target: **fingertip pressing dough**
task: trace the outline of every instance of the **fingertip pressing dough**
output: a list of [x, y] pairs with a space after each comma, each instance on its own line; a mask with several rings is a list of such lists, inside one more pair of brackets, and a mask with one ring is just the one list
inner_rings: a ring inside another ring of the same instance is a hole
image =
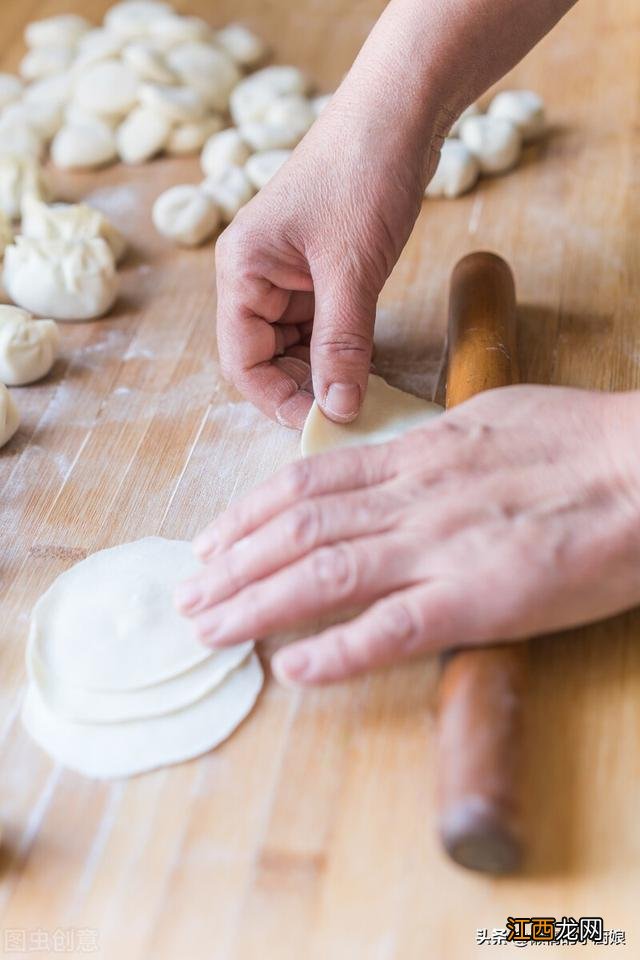
[[217, 132], [221, 131], [224, 125], [222, 118], [215, 114], [201, 120], [175, 125], [171, 130], [165, 148], [166, 152], [170, 155], [181, 156], [195, 154], [202, 150], [208, 139]]
[[230, 223], [240, 210], [254, 195], [255, 189], [242, 166], [229, 166], [221, 176], [204, 180], [200, 188], [205, 193], [213, 200], [219, 210], [224, 223]]
[[251, 151], [236, 128], [232, 127], [216, 133], [208, 139], [204, 146], [201, 157], [201, 168], [207, 178], [216, 179], [222, 176], [230, 166], [242, 165], [251, 156]]
[[137, 164], [147, 161], [160, 152], [165, 147], [171, 131], [171, 123], [162, 113], [144, 106], [140, 106], [133, 110], [118, 128], [116, 132], [116, 142], [120, 159], [127, 164]]
[[25, 237], [17, 237], [15, 243], [6, 249], [4, 260], [4, 285], [13, 302], [37, 316], [72, 322], [94, 319], [104, 315], [112, 306], [117, 296], [118, 284], [114, 260], [110, 247], [103, 239], [77, 240], [36, 240]]
[[60, 339], [59, 331], [55, 321], [48, 319], [34, 320], [30, 313], [14, 306], [0, 305], [0, 382], [10, 386], [20, 386], [39, 380], [49, 372], [58, 354]]
[[537, 139], [544, 133], [546, 125], [544, 103], [541, 97], [533, 91], [527, 90], [514, 90], [499, 92], [492, 101], [488, 109], [489, 116], [500, 118], [512, 122], [518, 129], [524, 142], [530, 142]]
[[120, 262], [126, 251], [126, 241], [120, 232], [105, 216], [102, 212], [86, 204], [72, 204], [60, 203], [49, 205], [32, 197], [27, 197], [22, 204], [22, 215], [21, 232], [23, 236], [38, 240], [86, 240], [101, 238], [108, 243], [116, 263]]
[[284, 163], [288, 160], [291, 155], [292, 151], [284, 149], [259, 152], [253, 155], [245, 162], [244, 169], [250, 181], [254, 186], [258, 190], [262, 189], [275, 175]]
[[469, 117], [462, 125], [460, 135], [462, 142], [477, 159], [482, 173], [493, 174], [504, 172], [515, 166], [521, 154], [522, 142], [518, 129], [509, 121], [498, 117], [481, 115]]
[[0, 380], [0, 448], [4, 446], [13, 436], [16, 432], [20, 424], [20, 414], [11, 394], [5, 385]]
[[438, 197], [455, 198], [472, 188], [478, 180], [479, 172], [479, 165], [477, 160], [460, 140], [453, 138], [443, 141], [439, 162], [435, 172], [425, 191], [425, 197]]
[[336, 448], [365, 444], [373, 444], [387, 442], [409, 430], [423, 425], [435, 416], [443, 412], [443, 408], [437, 404], [414, 396], [391, 386], [380, 377], [370, 374], [366, 393], [361, 410], [355, 421], [347, 424], [334, 423], [325, 416], [315, 400], [306, 420], [301, 437], [301, 453], [305, 457]]
[[179, 185], [171, 188], [160, 195], [154, 203], [152, 214], [153, 223], [160, 234], [183, 246], [198, 246], [214, 233], [220, 222], [220, 213], [213, 200], [197, 187], [192, 185]]
[[235, 62], [243, 67], [252, 68], [264, 60], [268, 53], [268, 48], [264, 41], [241, 23], [231, 23], [215, 34], [215, 39], [218, 44], [223, 47]]

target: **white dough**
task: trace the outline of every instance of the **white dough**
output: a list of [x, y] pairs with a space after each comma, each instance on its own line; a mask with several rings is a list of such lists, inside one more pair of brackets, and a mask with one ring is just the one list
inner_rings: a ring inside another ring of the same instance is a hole
[[0, 116], [0, 155], [4, 156], [8, 154], [18, 155], [24, 158], [31, 158], [37, 161], [42, 157], [44, 146], [44, 140], [31, 124], [24, 120], [4, 120]]
[[171, 86], [158, 84], [146, 83], [140, 87], [139, 95], [140, 103], [158, 113], [171, 123], [181, 123], [198, 121], [204, 118], [207, 112], [207, 106], [203, 99], [197, 91], [186, 86]]
[[274, 65], [262, 69], [250, 75], [237, 84], [230, 97], [230, 112], [236, 125], [263, 121], [265, 112], [269, 106], [275, 99], [291, 94], [305, 94], [308, 86], [307, 78], [297, 67]]
[[267, 57], [268, 48], [263, 40], [245, 26], [239, 23], [231, 23], [215, 34], [215, 39], [218, 44], [223, 47], [236, 63], [244, 67], [253, 68]]
[[201, 168], [207, 178], [216, 179], [222, 176], [230, 166], [241, 165], [249, 158], [251, 151], [240, 135], [237, 129], [232, 127], [216, 133], [207, 140], [201, 156]]
[[331, 101], [334, 94], [330, 93], [316, 96], [311, 99], [311, 105], [317, 119]]
[[256, 151], [295, 147], [317, 118], [310, 101], [297, 93], [273, 99], [265, 108], [262, 120], [240, 124], [241, 137]]
[[75, 168], [96, 168], [112, 162], [117, 159], [117, 145], [114, 131], [107, 123], [97, 119], [89, 120], [85, 122], [67, 122], [60, 129], [52, 141], [51, 150], [51, 159], [56, 166], [64, 169]]
[[266, 151], [252, 155], [246, 162], [244, 166], [245, 171], [249, 179], [257, 190], [262, 189], [275, 175], [283, 164], [288, 160], [292, 152], [291, 150], [280, 149]]
[[85, 68], [102, 60], [118, 58], [126, 40], [113, 32], [102, 28], [95, 28], [83, 36], [78, 46], [77, 56], [72, 69], [73, 74], [80, 75]]
[[207, 40], [210, 36], [212, 30], [205, 21], [195, 16], [182, 16], [175, 14], [152, 19], [148, 25], [148, 36], [156, 48], [163, 51], [167, 51], [176, 46], [193, 41]]
[[392, 387], [381, 378], [370, 374], [367, 390], [361, 410], [356, 420], [347, 424], [338, 424], [328, 419], [314, 402], [304, 425], [301, 441], [302, 456], [309, 456], [335, 448], [365, 444], [371, 444], [387, 442], [413, 428], [420, 426], [444, 411], [439, 405]]
[[0, 155], [0, 209], [10, 221], [20, 218], [21, 210], [24, 199], [29, 196], [39, 199], [46, 199], [48, 192], [46, 182], [39, 164], [31, 157], [8, 153]]
[[58, 239], [69, 240], [87, 240], [101, 237], [108, 243], [116, 263], [120, 261], [126, 251], [126, 242], [121, 234], [102, 212], [86, 204], [70, 204], [60, 203], [48, 205], [32, 197], [28, 197], [23, 201], [21, 231], [22, 235], [33, 239], [46, 240]]
[[19, 100], [22, 94], [23, 86], [19, 78], [10, 73], [0, 73], [0, 110], [2, 110], [9, 104]]
[[488, 109], [488, 114], [493, 117], [501, 118], [509, 121], [517, 127], [524, 142], [529, 142], [539, 138], [544, 133], [546, 125], [544, 103], [541, 97], [533, 91], [527, 90], [513, 90], [498, 93], [492, 101]]
[[13, 436], [19, 427], [20, 421], [20, 414], [11, 394], [5, 385], [0, 380], [0, 448], [4, 446]]
[[464, 109], [460, 115], [452, 125], [448, 134], [449, 137], [459, 137], [462, 124], [470, 117], [479, 115], [482, 111], [477, 103], [473, 103]]
[[117, 297], [118, 285], [113, 256], [107, 243], [101, 239], [75, 241], [61, 240], [36, 240], [17, 236], [15, 243], [6, 249], [4, 259], [4, 285], [12, 301], [37, 316], [51, 317], [63, 321], [81, 321], [100, 317], [110, 309]]
[[167, 142], [171, 129], [171, 122], [159, 112], [146, 107], [142, 106], [134, 109], [116, 131], [116, 140], [120, 159], [129, 164], [136, 164], [144, 162], [150, 159], [161, 151]]
[[38, 47], [27, 52], [20, 63], [19, 70], [21, 76], [28, 81], [36, 81], [65, 72], [71, 65], [74, 55], [73, 50], [69, 47]]
[[91, 24], [84, 18], [78, 15], [69, 14], [53, 16], [29, 23], [25, 30], [25, 41], [28, 47], [35, 48], [58, 46], [73, 46], [90, 30]]
[[203, 147], [209, 138], [216, 133], [222, 130], [225, 122], [218, 115], [214, 114], [204, 119], [176, 125], [171, 130], [165, 147], [167, 154], [177, 156], [197, 154]]
[[139, 83], [137, 75], [129, 66], [115, 59], [106, 59], [89, 66], [79, 74], [75, 92], [75, 101], [84, 109], [95, 113], [124, 115], [136, 104]]
[[243, 167], [231, 165], [219, 177], [206, 179], [201, 185], [201, 189], [213, 200], [220, 212], [224, 223], [230, 223], [239, 211], [254, 195], [255, 190]]
[[508, 120], [486, 115], [480, 115], [467, 118], [462, 125], [460, 135], [462, 142], [477, 159], [482, 173], [493, 174], [504, 172], [512, 168], [517, 162], [520, 156], [522, 147], [521, 137], [516, 127]]
[[48, 104], [62, 109], [70, 100], [73, 93], [74, 82], [71, 72], [66, 72], [56, 76], [47, 78], [31, 84], [24, 90], [23, 105], [27, 106], [33, 104], [41, 105]]
[[35, 686], [30, 684], [23, 708], [22, 719], [27, 732], [52, 758], [88, 777], [101, 778], [127, 777], [161, 766], [178, 763], [205, 753], [225, 740], [251, 711], [262, 687], [263, 675], [258, 657], [253, 654], [229, 676], [226, 682], [198, 701], [180, 711], [149, 719], [104, 724], [74, 723], [61, 719], [48, 709]]
[[33, 128], [42, 140], [50, 140], [62, 125], [63, 113], [61, 107], [54, 102], [24, 100], [24, 101], [10, 105], [2, 115], [2, 125], [25, 124]]
[[60, 338], [58, 327], [54, 321], [49, 319], [34, 320], [29, 312], [13, 306], [0, 305], [0, 382], [12, 386], [24, 385], [40, 379], [49, 372], [58, 354]]
[[177, 82], [177, 77], [167, 64], [163, 55], [147, 43], [138, 41], [127, 45], [122, 52], [122, 59], [128, 66], [132, 68], [140, 80], [164, 84], [172, 84]]
[[473, 187], [479, 177], [479, 165], [476, 159], [462, 142], [454, 138], [444, 140], [442, 145], [440, 159], [436, 170], [425, 191], [425, 196], [454, 198], [459, 196]]
[[104, 19], [104, 23], [108, 30], [126, 39], [131, 39], [146, 35], [152, 22], [163, 17], [169, 17], [175, 15], [170, 5], [159, 0], [124, 0], [124, 2], [118, 3], [111, 7], [107, 12]]
[[227, 111], [231, 91], [241, 78], [240, 70], [225, 50], [200, 41], [194, 41], [178, 45], [167, 53], [167, 62], [171, 69], [176, 73], [183, 83], [198, 92], [209, 108], [217, 112]]
[[153, 206], [152, 217], [154, 225], [160, 234], [184, 246], [197, 246], [212, 235], [220, 224], [220, 214], [212, 199], [197, 187], [192, 185], [178, 185], [167, 190], [158, 197]]
[[0, 259], [3, 255], [6, 247], [13, 242], [13, 236], [14, 236], [11, 222], [4, 211], [0, 208]]

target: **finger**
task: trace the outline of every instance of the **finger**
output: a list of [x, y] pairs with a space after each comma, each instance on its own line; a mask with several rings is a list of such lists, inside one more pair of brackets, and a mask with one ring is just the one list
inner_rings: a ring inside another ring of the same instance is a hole
[[359, 448], [355, 447], [333, 451], [311, 458], [299, 460], [287, 466], [267, 481], [233, 504], [194, 540], [194, 551], [203, 562], [216, 551], [227, 547], [235, 541], [245, 536], [293, 504], [318, 495], [350, 491], [379, 484], [396, 475], [392, 444], [379, 444]]
[[324, 413], [335, 422], [349, 422], [357, 416], [365, 394], [372, 351], [376, 298], [370, 291], [359, 289], [355, 283], [314, 276], [316, 296], [313, 334], [311, 340], [311, 354], [315, 396]]
[[176, 596], [177, 608], [184, 614], [193, 615], [229, 598], [251, 584], [275, 573], [321, 547], [365, 536], [369, 537], [389, 530], [393, 521], [388, 498], [380, 495], [373, 496], [361, 491], [351, 493], [325, 496], [305, 501], [286, 510], [243, 539], [236, 541], [229, 549], [214, 556], [203, 570], [179, 587]]
[[314, 293], [306, 292], [294, 292], [291, 296], [288, 304], [280, 318], [280, 323], [291, 324], [299, 324], [305, 322], [309, 322], [313, 320], [315, 305]]
[[224, 647], [251, 639], [260, 639], [272, 633], [318, 617], [371, 602], [383, 594], [411, 583], [411, 573], [404, 548], [404, 539], [388, 537], [365, 538], [343, 542], [319, 549], [282, 570], [241, 590], [230, 599], [195, 615], [192, 622], [200, 639], [211, 646]]
[[410, 588], [379, 601], [355, 619], [328, 629], [316, 636], [288, 645], [277, 652], [271, 662], [274, 673], [283, 684], [309, 686], [335, 682], [424, 653], [480, 641], [483, 628], [476, 617], [477, 609], [468, 603], [466, 591], [451, 583], [436, 582], [430, 585]]

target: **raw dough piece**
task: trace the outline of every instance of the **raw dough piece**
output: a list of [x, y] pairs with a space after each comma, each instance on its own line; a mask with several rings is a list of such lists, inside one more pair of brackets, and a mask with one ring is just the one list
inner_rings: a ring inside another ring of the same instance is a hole
[[127, 65], [117, 60], [102, 60], [88, 67], [79, 75], [75, 92], [75, 102], [84, 109], [94, 113], [112, 115], [124, 115], [136, 104], [139, 82], [135, 72]]
[[237, 129], [232, 127], [215, 134], [206, 141], [201, 157], [201, 167], [207, 178], [216, 179], [220, 178], [230, 166], [241, 165], [249, 158], [251, 151], [242, 138]]
[[87, 119], [85, 123], [79, 122], [66, 123], [58, 132], [52, 141], [51, 150], [51, 158], [54, 164], [62, 169], [77, 168], [95, 168], [111, 163], [117, 159], [117, 146], [114, 131], [108, 124], [98, 119], [92, 120]]
[[73, 49], [66, 47], [41, 47], [29, 51], [20, 62], [19, 71], [22, 78], [28, 81], [36, 81], [65, 72], [70, 66], [74, 57]]
[[462, 125], [469, 117], [480, 115], [482, 111], [477, 103], [472, 103], [466, 108], [465, 108], [455, 122], [452, 125], [448, 134], [449, 137], [459, 137]]
[[230, 97], [230, 112], [236, 125], [263, 121], [265, 112], [274, 99], [291, 94], [306, 94], [308, 82], [304, 74], [297, 67], [276, 65], [264, 68], [252, 74], [237, 84]]
[[165, 149], [168, 154], [177, 156], [197, 154], [211, 136], [222, 130], [224, 123], [221, 117], [214, 114], [202, 120], [178, 125], [173, 128], [167, 141]]
[[74, 87], [73, 76], [69, 71], [31, 84], [24, 90], [23, 105], [27, 107], [32, 104], [37, 105], [48, 105], [63, 108], [68, 104], [72, 96]]
[[157, 19], [174, 16], [174, 12], [169, 4], [156, 0], [125, 0], [125, 2], [117, 3], [108, 10], [104, 19], [104, 23], [108, 30], [127, 39], [131, 39], [146, 35], [152, 22]]
[[516, 127], [508, 120], [486, 115], [480, 115], [467, 118], [461, 126], [461, 140], [478, 161], [482, 173], [493, 174], [504, 172], [512, 168], [517, 162], [521, 153], [522, 143], [520, 134]]
[[420, 426], [443, 411], [439, 405], [419, 398], [391, 386], [378, 376], [370, 374], [366, 395], [359, 416], [350, 424], [338, 424], [328, 420], [314, 401], [304, 426], [301, 441], [301, 452], [304, 457], [340, 447], [387, 442], [413, 428]]
[[262, 39], [242, 24], [238, 23], [231, 23], [215, 34], [215, 39], [218, 44], [223, 47], [232, 59], [242, 67], [253, 68], [267, 57], [268, 48]]
[[454, 198], [459, 196], [473, 187], [479, 177], [479, 166], [477, 160], [460, 140], [452, 138], [445, 140], [442, 145], [440, 159], [436, 170], [425, 191], [425, 196]]
[[11, 222], [5, 213], [0, 208], [0, 259], [3, 255], [6, 247], [13, 242], [13, 236], [14, 236]]
[[220, 222], [220, 214], [214, 202], [202, 191], [194, 185], [179, 185], [171, 188], [160, 195], [155, 202], [152, 212], [153, 223], [160, 234], [184, 246], [197, 246], [213, 234]]
[[72, 68], [72, 72], [77, 75], [83, 72], [85, 68], [102, 60], [118, 58], [126, 40], [113, 32], [102, 28], [97, 28], [90, 31], [82, 37], [78, 47], [77, 56]]
[[25, 124], [33, 128], [41, 139], [46, 141], [50, 140], [61, 127], [63, 118], [62, 108], [53, 102], [24, 101], [10, 105], [2, 115], [2, 125]]
[[17, 407], [7, 387], [0, 381], [0, 447], [4, 446], [12, 437], [18, 429], [20, 422], [20, 415]]
[[254, 150], [259, 151], [295, 147], [317, 118], [312, 106], [306, 98], [297, 93], [275, 99], [265, 108], [262, 120], [240, 124], [240, 132], [242, 137]]
[[149, 160], [163, 149], [168, 139], [171, 129], [171, 122], [159, 112], [149, 108], [142, 106], [134, 109], [116, 131], [116, 140], [120, 159], [129, 164], [137, 164]]
[[29, 312], [13, 306], [0, 305], [0, 382], [10, 386], [19, 386], [34, 382], [45, 376], [50, 370], [58, 354], [60, 338], [58, 327], [52, 319], [34, 320]]
[[55, 240], [36, 240], [17, 236], [15, 243], [6, 249], [4, 260], [4, 285], [11, 299], [18, 305], [38, 316], [50, 317], [63, 321], [81, 321], [100, 317], [110, 309], [117, 297], [118, 285], [113, 256], [107, 243], [101, 239], [79, 241]]
[[91, 24], [84, 18], [77, 15], [69, 14], [53, 16], [29, 23], [25, 30], [25, 41], [28, 47], [35, 48], [58, 46], [65, 46], [72, 47], [90, 30]]
[[0, 110], [2, 110], [11, 103], [19, 100], [22, 94], [23, 86], [19, 78], [9, 73], [0, 73]]
[[167, 51], [176, 46], [193, 41], [207, 40], [211, 33], [211, 29], [205, 21], [195, 16], [182, 16], [174, 14], [152, 19], [149, 24], [148, 34], [154, 45], [158, 50]]
[[197, 91], [209, 108], [217, 112], [226, 112], [231, 92], [242, 76], [239, 69], [225, 50], [200, 41], [195, 41], [182, 44], [171, 49], [167, 55], [167, 61], [172, 70], [178, 75], [183, 83]]
[[106, 724], [71, 723], [58, 717], [46, 707], [35, 685], [30, 685], [24, 705], [22, 717], [26, 729], [33, 739], [55, 760], [89, 777], [110, 778], [131, 776], [153, 768], [180, 762], [205, 753], [225, 740], [249, 713], [254, 705], [263, 683], [263, 674], [258, 658], [253, 654], [220, 685], [199, 701], [179, 711], [150, 719]]
[[36, 161], [41, 158], [44, 150], [44, 140], [30, 124], [23, 120], [4, 121], [0, 116], [0, 156], [15, 154], [23, 158], [31, 158]]
[[207, 110], [206, 104], [197, 91], [186, 86], [180, 87], [146, 83], [141, 86], [139, 93], [140, 102], [144, 105], [160, 114], [171, 123], [181, 123], [199, 121], [205, 117]]
[[164, 84], [173, 84], [177, 82], [177, 77], [167, 64], [163, 55], [147, 43], [136, 42], [127, 45], [122, 52], [122, 59], [136, 74], [141, 81], [153, 82]]
[[220, 177], [206, 179], [201, 185], [201, 189], [214, 201], [220, 212], [224, 223], [230, 223], [239, 211], [254, 195], [255, 190], [243, 167], [239, 166], [229, 166]]
[[38, 163], [32, 157], [8, 153], [0, 156], [0, 209], [9, 220], [19, 219], [23, 201], [28, 196], [43, 200], [47, 197], [47, 186], [41, 169]]
[[257, 190], [262, 189], [272, 178], [291, 155], [292, 151], [283, 149], [279, 150], [272, 150], [266, 151], [252, 155], [246, 162], [244, 166], [246, 174]]
[[533, 91], [527, 90], [514, 90], [498, 93], [489, 106], [488, 112], [490, 116], [508, 120], [518, 128], [524, 142], [529, 142], [539, 138], [544, 133], [546, 125], [544, 103], [541, 97]]
[[22, 214], [21, 233], [26, 237], [43, 240], [57, 239], [70, 240], [87, 240], [101, 237], [108, 243], [116, 263], [120, 261], [126, 251], [126, 242], [121, 233], [100, 211], [86, 204], [72, 204], [60, 203], [49, 205], [31, 197], [27, 197], [22, 204]]

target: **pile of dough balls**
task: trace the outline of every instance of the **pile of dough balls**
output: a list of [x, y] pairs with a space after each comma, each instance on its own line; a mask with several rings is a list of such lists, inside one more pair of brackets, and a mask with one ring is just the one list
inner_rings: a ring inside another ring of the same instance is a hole
[[544, 103], [536, 93], [525, 89], [499, 92], [491, 102], [485, 115], [476, 103], [468, 107], [453, 125], [448, 138], [443, 143], [439, 164], [425, 191], [425, 196], [455, 198], [471, 189], [481, 175], [496, 175], [512, 169], [519, 160], [523, 145], [539, 138], [544, 134], [546, 125]]
[[292, 150], [308, 131], [328, 102], [330, 95], [309, 97], [309, 82], [304, 73], [294, 66], [272, 65], [256, 71], [240, 81], [230, 93], [229, 111], [232, 124], [211, 134], [204, 144], [201, 154], [201, 166], [205, 179], [199, 184], [185, 184], [172, 187], [157, 198], [152, 214], [153, 223], [160, 234], [178, 244], [185, 246], [196, 246], [212, 236], [220, 226], [230, 223], [238, 212], [275, 174], [291, 154]]
[[263, 673], [251, 641], [215, 652], [199, 642], [190, 622], [176, 612], [171, 595], [179, 581], [195, 573], [198, 567], [189, 542], [152, 537], [94, 553], [59, 576], [34, 607], [27, 651], [28, 688], [21, 717], [29, 734], [54, 760], [89, 777], [108, 778], [130, 776], [152, 768], [179, 762], [206, 752], [226, 739], [250, 712], [262, 687]]

